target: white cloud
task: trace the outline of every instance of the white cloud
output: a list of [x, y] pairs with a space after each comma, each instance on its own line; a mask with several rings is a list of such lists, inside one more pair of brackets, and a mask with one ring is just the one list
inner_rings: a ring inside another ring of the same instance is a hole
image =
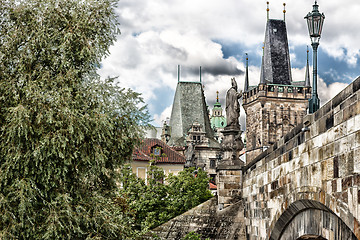
[[168, 121], [170, 118], [171, 117], [172, 105], [171, 105], [167, 107], [166, 107], [162, 113], [160, 115], [156, 114], [154, 116], [154, 121], [157, 126], [162, 126], [165, 120], [168, 124], [169, 123]]
[[[182, 80], [198, 81], [198, 67], [203, 66], [203, 77], [206, 98], [209, 104], [213, 104], [216, 98], [216, 91], [220, 92], [220, 99], [223, 104], [226, 91], [230, 86], [230, 78], [235, 75], [240, 90], [244, 85], [244, 77], [241, 73], [244, 69], [244, 63], [237, 60], [233, 57], [224, 60], [222, 46], [218, 42], [229, 43], [244, 47], [246, 51], [251, 51], [261, 56], [266, 22], [266, 1], [230, 0], [225, 1], [211, 0], [175, 0], [171, 1], [163, 0], [123, 0], [119, 2], [118, 10], [122, 33], [115, 44], [110, 50], [111, 54], [102, 63], [102, 68], [99, 72], [102, 77], [113, 76], [119, 76], [119, 85], [130, 88], [142, 94], [158, 125], [161, 121], [172, 102], [177, 80], [177, 65], [182, 64]], [[326, 17], [320, 47], [329, 55], [339, 61], [345, 62], [352, 67], [356, 66], [359, 55], [359, 47], [360, 32], [358, 28], [360, 5], [357, 0], [345, 0], [341, 2], [334, 0], [320, 1], [320, 11], [325, 13]], [[292, 62], [303, 60], [295, 54], [296, 47], [311, 44], [304, 17], [312, 8], [313, 0], [305, 1], [287, 1], [286, 21]], [[270, 5], [270, 18], [283, 18], [283, 0], [271, 0]], [[259, 63], [249, 66], [249, 73], [250, 85], [258, 85], [260, 74]], [[319, 91], [320, 97], [325, 100], [333, 93], [333, 86], [340, 87], [341, 83], [335, 83], [329, 86], [324, 85], [322, 79], [319, 79], [319, 88], [323, 87], [325, 91]], [[293, 80], [299, 81], [304, 79], [303, 69], [293, 69]], [[240, 52], [236, 55], [245, 54]]]

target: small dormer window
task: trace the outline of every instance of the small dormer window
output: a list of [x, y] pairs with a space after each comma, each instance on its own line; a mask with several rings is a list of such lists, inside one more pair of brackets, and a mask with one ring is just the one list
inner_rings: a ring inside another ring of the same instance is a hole
[[161, 149], [158, 147], [154, 148], [153, 149], [153, 154], [156, 156], [160, 156], [161, 154]]

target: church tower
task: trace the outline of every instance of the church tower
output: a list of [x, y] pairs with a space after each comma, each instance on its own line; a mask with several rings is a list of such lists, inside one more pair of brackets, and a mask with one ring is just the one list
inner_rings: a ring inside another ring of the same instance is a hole
[[258, 155], [290, 131], [294, 127], [301, 122], [304, 115], [306, 115], [308, 104], [308, 100], [311, 96], [311, 88], [309, 84], [309, 80], [305, 77], [304, 81], [293, 81], [291, 73], [290, 57], [288, 43], [284, 9], [284, 20], [267, 19], [265, 38], [261, 68], [261, 74], [258, 86], [248, 86], [248, 75], [246, 73], [245, 86], [243, 94], [243, 106], [246, 113], [246, 162], [249, 163]]
[[220, 143], [221, 143], [223, 136], [224, 135], [220, 132], [226, 127], [226, 119], [223, 114], [223, 109], [220, 102], [219, 103], [219, 99], [218, 95], [219, 93], [217, 90], [217, 96], [216, 101], [212, 110], [212, 114], [210, 119], [211, 127], [214, 131], [214, 136], [216, 140]]

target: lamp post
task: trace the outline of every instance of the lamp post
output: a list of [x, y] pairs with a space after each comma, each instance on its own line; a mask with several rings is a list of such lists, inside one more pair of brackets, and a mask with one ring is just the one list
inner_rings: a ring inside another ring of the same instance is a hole
[[325, 17], [324, 14], [319, 12], [317, 2], [316, 0], [311, 13], [310, 11], [304, 18], [306, 19], [308, 27], [309, 34], [311, 39], [311, 45], [313, 49], [313, 78], [312, 97], [309, 101], [309, 113], [313, 113], [317, 111], [319, 109], [320, 103], [320, 99], [318, 98], [317, 89], [317, 50], [319, 45], [319, 41], [321, 36], [322, 29]]

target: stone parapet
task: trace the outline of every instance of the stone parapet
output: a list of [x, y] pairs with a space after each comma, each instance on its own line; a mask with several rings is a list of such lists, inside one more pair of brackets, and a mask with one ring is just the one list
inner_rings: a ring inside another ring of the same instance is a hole
[[208, 239], [226, 240], [230, 239], [239, 240], [246, 240], [243, 202], [241, 201], [234, 204], [231, 209], [226, 209], [222, 211], [218, 211], [217, 206], [217, 199], [215, 197], [194, 208], [158, 227], [151, 232], [161, 239], [172, 240], [178, 240], [183, 238], [188, 232], [195, 232], [201, 235], [203, 239], [210, 238]]

